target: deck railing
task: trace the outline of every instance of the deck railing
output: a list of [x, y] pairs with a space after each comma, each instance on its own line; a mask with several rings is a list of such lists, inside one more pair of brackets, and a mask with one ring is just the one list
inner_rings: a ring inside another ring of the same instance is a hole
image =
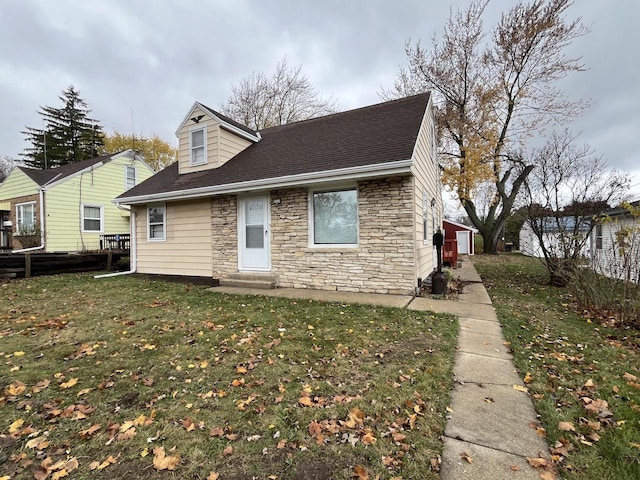
[[130, 234], [105, 234], [100, 236], [100, 250], [115, 250], [126, 251], [130, 249]]

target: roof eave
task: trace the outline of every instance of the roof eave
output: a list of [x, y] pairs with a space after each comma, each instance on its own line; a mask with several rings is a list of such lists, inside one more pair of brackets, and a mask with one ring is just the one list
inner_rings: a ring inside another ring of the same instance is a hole
[[394, 175], [411, 173], [412, 159], [361, 166], [334, 170], [322, 171], [272, 178], [249, 181], [191, 189], [128, 197], [119, 197], [116, 202], [124, 204], [141, 204], [153, 202], [194, 199], [218, 195], [297, 186], [311, 184], [333, 183], [341, 181], [355, 180]]

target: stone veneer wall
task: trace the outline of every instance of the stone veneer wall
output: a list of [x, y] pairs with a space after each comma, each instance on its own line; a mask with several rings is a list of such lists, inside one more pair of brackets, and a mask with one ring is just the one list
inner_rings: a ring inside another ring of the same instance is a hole
[[214, 197], [212, 201], [212, 238], [213, 260], [213, 278], [221, 278], [226, 274], [238, 271], [238, 264], [237, 217], [237, 197], [234, 195], [223, 195], [225, 196]]
[[409, 176], [358, 182], [359, 246], [352, 248], [309, 248], [308, 227], [308, 188], [283, 189], [271, 192], [271, 252], [272, 270], [277, 276], [279, 287], [307, 288], [375, 293], [413, 294], [415, 290], [415, 260], [412, 180]]

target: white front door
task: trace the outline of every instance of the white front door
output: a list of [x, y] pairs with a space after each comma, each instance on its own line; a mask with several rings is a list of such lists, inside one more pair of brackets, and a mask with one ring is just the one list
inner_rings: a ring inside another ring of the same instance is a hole
[[238, 220], [239, 230], [239, 268], [242, 270], [261, 270], [266, 271], [270, 270], [270, 260], [269, 207], [268, 196], [264, 195], [263, 196], [241, 197], [239, 201], [239, 216]]

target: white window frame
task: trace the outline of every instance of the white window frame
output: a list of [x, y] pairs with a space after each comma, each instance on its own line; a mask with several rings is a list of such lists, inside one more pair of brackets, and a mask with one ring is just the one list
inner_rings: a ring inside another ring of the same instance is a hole
[[[137, 185], [138, 181], [137, 174], [137, 168], [134, 166], [126, 165], [125, 168], [125, 189], [128, 190], [132, 188]], [[131, 185], [129, 181], [129, 173], [132, 169], [133, 173], [133, 184]]]
[[[359, 212], [358, 203], [359, 193], [357, 185], [341, 185], [331, 187], [310, 189], [308, 196], [308, 221], [309, 243], [309, 247], [314, 248], [324, 248], [328, 249], [341, 248], [359, 248]], [[321, 193], [326, 193], [341, 192], [344, 191], [355, 191], [356, 195], [356, 243], [315, 243], [315, 229], [314, 194]]]
[[[80, 217], [81, 215], [81, 229], [82, 233], [104, 233], [104, 208], [102, 205], [92, 204], [86, 204], [82, 203], [81, 206]], [[99, 218], [100, 224], [100, 228], [97, 230], [91, 229], [89, 230], [85, 228], [85, 219], [94, 220], [98, 220], [97, 218], [85, 217], [85, 207], [94, 208], [98, 208], [100, 212], [100, 216]]]
[[[151, 242], [165, 242], [166, 240], [167, 211], [165, 203], [161, 203], [159, 204], [151, 204], [147, 205], [147, 240]], [[160, 207], [163, 209], [163, 221], [161, 224], [163, 226], [162, 233], [162, 238], [156, 237], [151, 237], [151, 227], [156, 225], [160, 225], [159, 222], [151, 223], [150, 214], [150, 208], [157, 208]]]
[[[194, 128], [189, 131], [189, 166], [195, 166], [204, 165], [208, 163], [207, 152], [207, 130], [206, 126], [201, 126], [203, 127]], [[203, 131], [203, 146], [193, 146], [193, 134], [199, 131]], [[202, 161], [196, 162], [194, 160], [194, 149], [202, 148], [204, 153]]]
[[[36, 220], [37, 220], [36, 209], [36, 201], [32, 201], [28, 202], [20, 203], [15, 205], [16, 213], [16, 234], [21, 234], [21, 224], [24, 224], [24, 206], [33, 206], [32, 224], [34, 228], [37, 227]], [[23, 211], [20, 214], [19, 211]]]

